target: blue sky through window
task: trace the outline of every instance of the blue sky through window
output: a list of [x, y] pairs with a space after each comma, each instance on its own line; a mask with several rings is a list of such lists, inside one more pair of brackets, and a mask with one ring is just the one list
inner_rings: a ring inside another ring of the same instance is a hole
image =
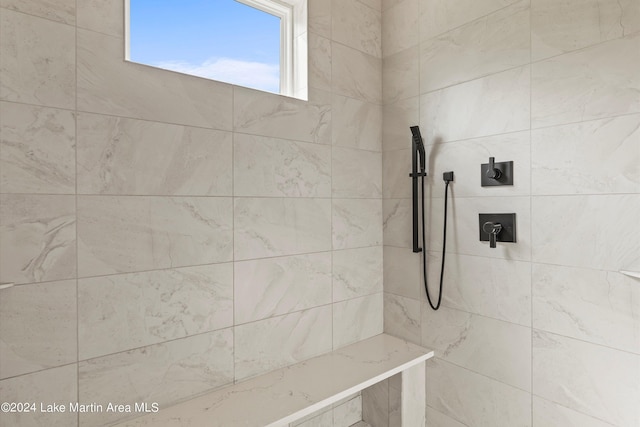
[[279, 93], [280, 75], [280, 18], [232, 0], [130, 0], [130, 60], [162, 68], [272, 92]]

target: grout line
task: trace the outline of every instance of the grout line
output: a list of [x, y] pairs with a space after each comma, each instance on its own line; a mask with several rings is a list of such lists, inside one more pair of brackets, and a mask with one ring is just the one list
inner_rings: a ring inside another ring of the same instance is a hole
[[[74, 28], [77, 28], [77, 16], [74, 17], [76, 22], [72, 23], [65, 22], [58, 20], [52, 19], [48, 17], [35, 14], [20, 10], [4, 6], [0, 6], [0, 9], [10, 12], [26, 16], [44, 20], [50, 22]], [[76, 7], [76, 11], [78, 6], [73, 6]]]
[[[532, 224], [533, 222], [533, 149], [533, 132], [532, 128], [533, 118], [532, 100], [533, 96], [533, 46], [532, 42], [533, 24], [533, 10], [531, 2], [529, 4], [529, 99], [529, 188], [529, 217]], [[533, 388], [534, 381], [533, 362], [534, 343], [533, 336], [533, 327], [534, 323], [533, 314], [534, 309], [533, 304], [533, 236], [532, 234], [533, 226], [529, 226], [529, 260], [529, 279], [530, 320], [529, 329], [531, 354], [530, 355], [530, 382], [531, 386], [530, 395], [530, 418], [531, 426], [534, 426]]]
[[[14, 192], [10, 193], [0, 193], [0, 195], [7, 196], [13, 196], [54, 197], [65, 196], [72, 197], [77, 196], [85, 198], [104, 198], [108, 197], [117, 198], [147, 198], [170, 199], [185, 199], [190, 198], [199, 199], [203, 198], [208, 199], [253, 199], [276, 200], [340, 200], [363, 201], [394, 201], [403, 200], [410, 201], [411, 197], [348, 197], [344, 196], [336, 197], [331, 197], [327, 196], [317, 197], [279, 196], [256, 196], [208, 195], [160, 195], [138, 194], [118, 194], [60, 193], [56, 194], [52, 193], [33, 193]], [[606, 197], [629, 196], [639, 196], [638, 192], [620, 192], [616, 193], [574, 193], [552, 194], [535, 194], [523, 193], [503, 195], [497, 194], [478, 195], [468, 194], [455, 197], [455, 199], [472, 199], [479, 198], [483, 199], [492, 198], [525, 198], [530, 196], [536, 198], [543, 198], [560, 197], [564, 198], [573, 197]], [[432, 199], [443, 199], [443, 196], [434, 195]]]
[[[235, 224], [236, 214], [235, 164], [236, 134], [234, 129], [231, 133], [231, 190], [232, 198], [231, 202], [232, 218], [232, 231], [231, 235], [232, 241], [231, 263], [232, 277], [232, 341], [233, 345], [232, 352], [232, 382], [234, 385], [237, 381], [236, 352], [237, 345], [236, 322], [236, 276], [235, 272], [236, 260], [236, 228]], [[232, 129], [235, 128], [234, 124], [236, 112], [236, 88], [232, 87], [231, 107]]]
[[515, 70], [519, 68], [529, 67], [533, 70], [533, 66], [559, 57], [579, 53], [606, 43], [617, 41], [635, 35], [637, 31], [626, 36], [603, 41], [586, 46], [582, 48], [566, 52], [560, 54], [534, 61], [531, 58], [531, 52], [530, 55], [530, 63], [525, 63], [498, 71], [491, 72], [486, 74], [479, 75], [469, 79], [456, 82], [440, 87], [420, 93], [420, 96], [433, 93], [452, 88], [457, 86], [500, 74], [506, 72]]
[[452, 420], [458, 424], [463, 425], [461, 426], [470, 427], [465, 423], [444, 412], [441, 410], [432, 406], [427, 403], [427, 408], [437, 412], [442, 415]]
[[[80, 369], [78, 368], [79, 364], [78, 362], [67, 362], [69, 363], [64, 363], [60, 365], [54, 366], [50, 366], [40, 369], [35, 370], [30, 372], [24, 373], [19, 374], [0, 379], [0, 386], [2, 382], [32, 375], [56, 369], [68, 367], [74, 365], [76, 368], [76, 373]], [[78, 390], [76, 393], [76, 397], [78, 397]]]
[[420, 96], [428, 95], [432, 94], [466, 84], [470, 83], [487, 78], [492, 77], [505, 73], [520, 69], [523, 69], [531, 66], [531, 64], [524, 63], [519, 65], [511, 67], [494, 72], [477, 76], [466, 80], [452, 83], [432, 90], [428, 90], [420, 94]]
[[420, 42], [424, 42], [432, 40], [471, 24], [478, 22], [490, 16], [500, 12], [516, 5], [520, 1], [512, 1], [512, 3], [497, 9], [491, 11], [483, 15], [473, 19], [465, 22], [455, 27], [450, 28], [440, 33], [431, 36], [423, 40], [422, 36]]
[[435, 355], [436, 359], [440, 362], [443, 362], [454, 367], [467, 371], [490, 380], [501, 384], [511, 388], [528, 394], [532, 394], [532, 392], [522, 388], [515, 386], [504, 381], [476, 371], [453, 362], [442, 358]]
[[382, 245], [372, 245], [370, 246], [364, 246], [332, 250], [327, 250], [312, 252], [299, 253], [258, 258], [243, 259], [235, 261], [231, 260], [201, 264], [178, 266], [174, 266], [159, 268], [126, 272], [120, 272], [98, 275], [63, 278], [36, 282], [20, 283], [16, 283], [15, 287], [43, 284], [74, 280], [84, 280], [108, 277], [150, 273], [157, 272], [170, 271], [220, 265], [247, 262], [296, 257], [303, 256], [325, 254], [329, 254], [333, 252], [344, 252], [354, 250], [376, 248], [382, 248]]
[[[587, 344], [636, 356], [640, 355], [640, 352], [635, 352], [591, 341], [567, 335], [553, 331], [536, 327], [533, 324], [529, 326], [520, 324], [510, 321], [493, 317], [487, 315], [469, 311], [464, 309], [448, 306], [450, 305], [444, 305], [450, 310], [492, 320], [516, 326], [524, 329], [528, 329], [532, 331], [532, 350], [533, 348], [533, 332], [537, 331], [562, 337], [568, 339], [578, 341]], [[533, 354], [532, 356], [532, 362], [533, 360]], [[445, 304], [443, 300], [443, 305]]]
[[606, 420], [599, 418], [595, 416], [570, 407], [552, 400], [544, 396], [532, 393], [532, 401], [534, 396], [552, 404], [569, 410], [586, 416], [603, 422], [608, 426], [615, 427], [615, 425]]
[[[80, 300], [79, 296], [80, 292], [78, 276], [79, 257], [78, 228], [78, 134], [78, 27], [77, 22], [78, 0], [75, 3], [75, 43], [75, 59], [75, 72], [74, 121], [74, 129], [75, 133], [74, 138], [74, 158], [75, 206], [75, 275], [76, 297], [76, 403], [80, 403], [80, 344], [80, 336], [79, 332], [80, 324]], [[76, 420], [78, 427], [80, 424], [80, 410], [76, 415]]]
[[[418, 297], [420, 317], [419, 319], [420, 325], [420, 332], [419, 341], [421, 345], [424, 345], [423, 338], [425, 335], [423, 328], [425, 327], [424, 323], [426, 316], [426, 310], [432, 309], [422, 302], [427, 300], [427, 277], [424, 277], [426, 272], [428, 277], [428, 270], [422, 264], [429, 260], [428, 242], [423, 241], [423, 254], [420, 254], [418, 264], [419, 269], [418, 274], [420, 279], [418, 282]], [[422, 60], [421, 56], [423, 51], [423, 38], [420, 30], [418, 33], [418, 62], [417, 66], [418, 70], [418, 89], [417, 100], [418, 102], [417, 117], [418, 126], [422, 125], [422, 104], [421, 100], [422, 84]], [[418, 19], [420, 24], [422, 14], [422, 8], [424, 2], [420, 2], [418, 10]], [[386, 223], [383, 210], [383, 224]], [[421, 222], [418, 228], [422, 227]], [[418, 25], [421, 30], [422, 25]], [[425, 195], [421, 193], [422, 197]]]
[[[335, 320], [336, 310], [334, 286], [335, 275], [334, 270], [335, 265], [334, 260], [334, 255], [335, 251], [334, 244], [334, 226], [335, 226], [333, 218], [334, 204], [334, 156], [335, 152], [333, 143], [335, 130], [332, 122], [331, 131], [331, 135], [330, 160], [329, 164], [330, 176], [331, 204], [329, 213], [330, 219], [330, 237], [331, 243], [330, 268], [330, 272], [331, 316], [330, 323], [331, 333], [331, 349], [336, 351], [336, 337], [334, 332], [336, 328]], [[333, 98], [335, 95], [332, 89], [332, 116], [333, 114]], [[333, 12], [331, 15], [332, 28], [333, 26]], [[333, 71], [331, 72], [331, 79], [333, 83]], [[331, 57], [331, 61], [333, 61], [333, 56]], [[331, 39], [331, 43], [333, 43], [333, 39]], [[333, 55], [333, 47], [332, 49], [332, 55]], [[331, 68], [333, 70], [333, 65]]]
[[[591, 122], [604, 121], [632, 116], [640, 116], [640, 109], [639, 111], [621, 114], [615, 114], [603, 117], [577, 121], [567, 122], [533, 128], [531, 126], [527, 129], [514, 130], [498, 133], [485, 135], [471, 136], [473, 137], [451, 140], [446, 140], [428, 144], [426, 146], [431, 146], [441, 144], [447, 144], [472, 141], [520, 133], [528, 132], [535, 132], [546, 129], [563, 127], [566, 126], [582, 124], [587, 124]], [[395, 152], [396, 151], [410, 150], [410, 147], [402, 147], [400, 148], [395, 148], [387, 150], [383, 149], [383, 153]]]
[[[494, 260], [507, 262], [526, 263], [530, 263], [536, 265], [540, 265], [562, 267], [569, 269], [577, 269], [610, 273], [615, 273], [620, 274], [619, 269], [608, 269], [604, 268], [600, 269], [596, 268], [565, 264], [558, 264], [554, 263], [531, 260], [515, 259], [511, 259], [496, 257], [474, 254], [454, 252], [448, 252], [446, 253], [459, 256], [482, 258], [490, 260]], [[387, 244], [382, 246], [397, 249], [410, 250], [410, 247], [391, 245]], [[428, 252], [437, 255], [440, 251], [428, 249]]]

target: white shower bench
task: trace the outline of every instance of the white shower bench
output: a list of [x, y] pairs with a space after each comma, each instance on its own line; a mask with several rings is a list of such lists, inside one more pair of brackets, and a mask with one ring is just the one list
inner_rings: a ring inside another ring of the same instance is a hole
[[270, 372], [208, 393], [145, 416], [123, 422], [118, 426], [170, 426], [249, 427], [280, 427], [288, 424], [401, 372], [402, 381], [401, 400], [401, 418], [403, 427], [419, 427], [425, 425], [425, 361], [433, 356], [433, 352], [398, 338], [382, 334], [297, 364]]

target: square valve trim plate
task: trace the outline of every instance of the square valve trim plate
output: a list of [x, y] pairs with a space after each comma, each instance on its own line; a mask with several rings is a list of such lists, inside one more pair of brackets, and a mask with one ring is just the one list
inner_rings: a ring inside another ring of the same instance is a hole
[[479, 213], [479, 231], [480, 241], [489, 241], [490, 237], [488, 233], [483, 230], [483, 225], [488, 222], [493, 223], [499, 223], [502, 227], [500, 232], [496, 236], [496, 242], [516, 242], [516, 213]]

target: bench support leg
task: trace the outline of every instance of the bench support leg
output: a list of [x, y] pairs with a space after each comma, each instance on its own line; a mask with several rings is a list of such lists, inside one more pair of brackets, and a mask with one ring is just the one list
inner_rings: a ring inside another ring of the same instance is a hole
[[424, 427], [426, 424], [425, 416], [426, 410], [426, 381], [425, 377], [426, 371], [426, 363], [422, 362], [412, 367], [407, 369], [402, 372], [401, 401], [401, 427]]

